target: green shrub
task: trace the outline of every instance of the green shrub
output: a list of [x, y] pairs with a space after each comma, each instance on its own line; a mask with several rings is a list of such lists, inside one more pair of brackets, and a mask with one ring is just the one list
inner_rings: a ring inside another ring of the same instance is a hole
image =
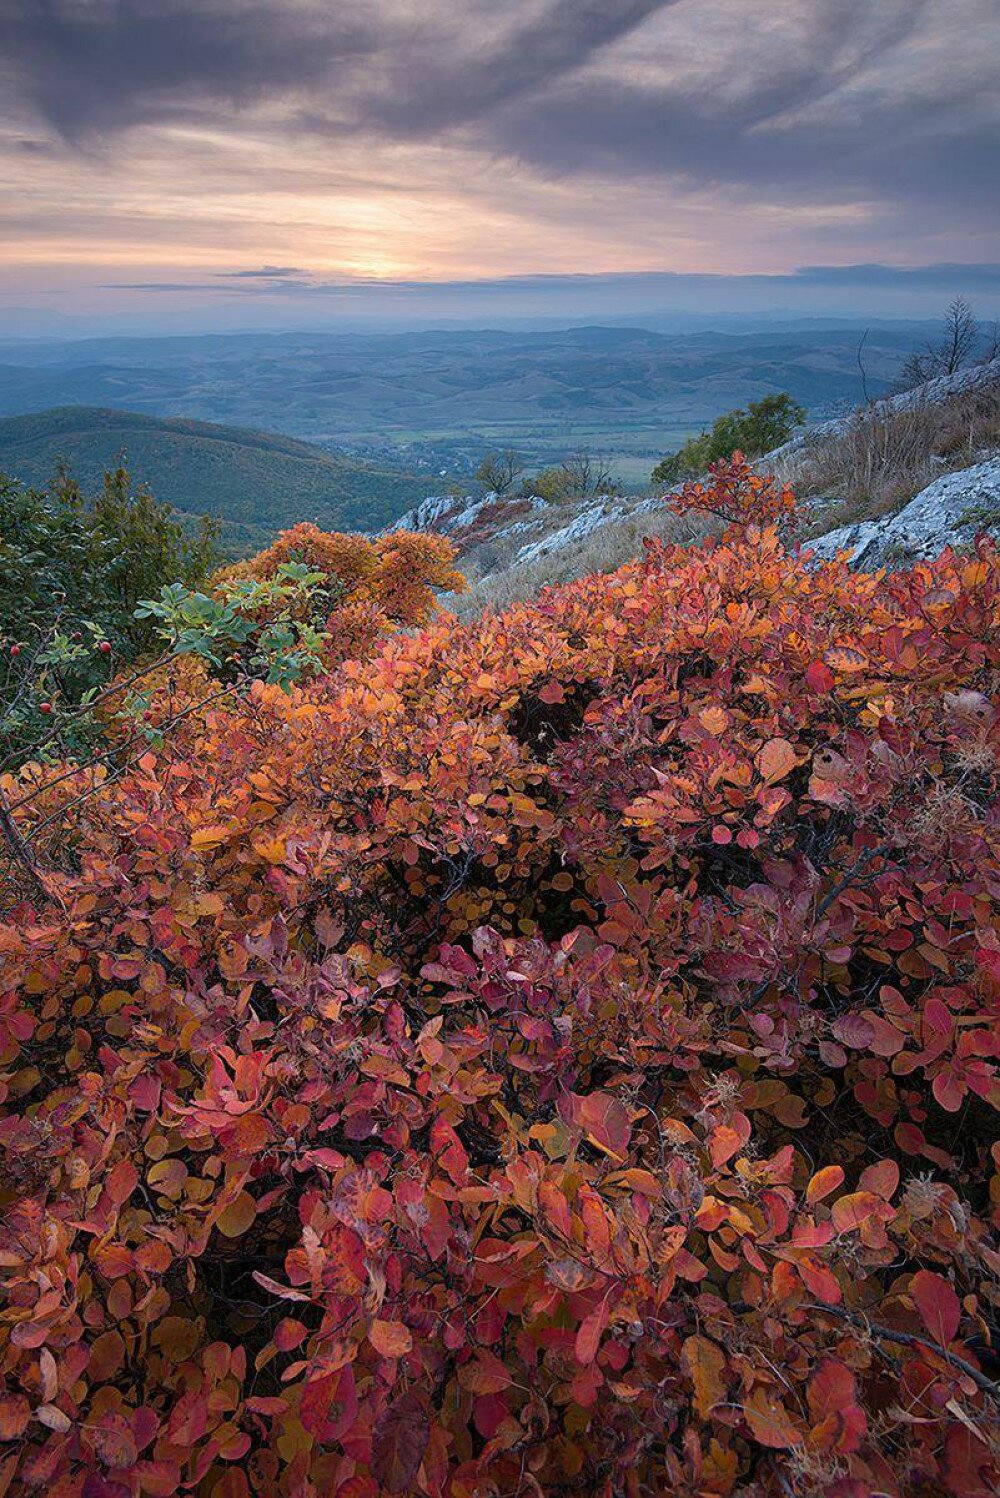
[[128, 471], [122, 468], [106, 474], [100, 493], [88, 500], [74, 481], [61, 472], [47, 489], [31, 488], [0, 475], [0, 756], [5, 760], [37, 740], [55, 704], [62, 710], [88, 702], [120, 669], [157, 646], [156, 621], [135, 616], [138, 603], [173, 582], [196, 584], [218, 565], [214, 526], [206, 519], [193, 531], [182, 526], [168, 506], [158, 503], [146, 489], [133, 489]]
[[806, 412], [787, 392], [768, 396], [720, 416], [709, 431], [689, 440], [679, 451], [667, 455], [653, 470], [651, 480], [654, 485], [671, 484], [705, 472], [711, 463], [728, 458], [737, 450], [752, 458], [768, 452], [789, 440], [796, 427], [804, 423]]

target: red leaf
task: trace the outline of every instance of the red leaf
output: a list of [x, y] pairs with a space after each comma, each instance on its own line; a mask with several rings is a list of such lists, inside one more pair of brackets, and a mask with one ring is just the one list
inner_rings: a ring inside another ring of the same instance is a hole
[[939, 1072], [933, 1079], [932, 1086], [933, 1095], [942, 1108], [951, 1113], [958, 1112], [962, 1105], [966, 1092], [965, 1084], [952, 1070]]
[[929, 1334], [942, 1346], [946, 1346], [954, 1340], [959, 1326], [961, 1315], [961, 1305], [957, 1295], [949, 1283], [942, 1276], [930, 1271], [920, 1270], [913, 1277], [910, 1283], [909, 1290]]
[[578, 1361], [585, 1366], [592, 1363], [596, 1357], [602, 1335], [608, 1323], [609, 1317], [608, 1297], [604, 1297], [580, 1324], [575, 1338], [575, 1353]]
[[352, 1425], [357, 1414], [358, 1403], [352, 1367], [348, 1366], [306, 1382], [301, 1395], [299, 1417], [304, 1428], [323, 1443], [333, 1443]]
[[409, 1391], [386, 1407], [374, 1424], [371, 1469], [376, 1480], [391, 1494], [403, 1494], [410, 1490], [427, 1448], [430, 1437], [430, 1420], [418, 1396], [414, 1391]]
[[810, 689], [817, 692], [826, 692], [832, 689], [835, 683], [835, 676], [822, 661], [813, 661], [807, 668], [805, 674], [805, 680]]
[[570, 1093], [560, 1106], [560, 1110], [571, 1123], [585, 1132], [594, 1142], [620, 1158], [627, 1154], [631, 1131], [628, 1112], [618, 1098], [606, 1092], [596, 1092], [585, 1096]]
[[863, 1171], [859, 1181], [859, 1188], [864, 1191], [870, 1191], [889, 1202], [898, 1187], [900, 1179], [900, 1171], [897, 1163], [889, 1158], [877, 1162]]
[[0, 1441], [6, 1442], [16, 1440], [28, 1426], [31, 1416], [31, 1407], [27, 1398], [20, 1394], [10, 1394], [0, 1397]]
[[121, 1206], [130, 1196], [138, 1183], [138, 1171], [129, 1159], [121, 1159], [115, 1165], [107, 1178], [107, 1191], [116, 1206]]
[[215, 1484], [211, 1490], [211, 1498], [246, 1498], [249, 1493], [249, 1489], [245, 1475], [239, 1467], [231, 1467]]
[[871, 1047], [875, 1037], [875, 1030], [872, 1024], [860, 1014], [845, 1014], [834, 1021], [832, 1027], [833, 1034], [841, 1043], [851, 1049], [865, 1050]]

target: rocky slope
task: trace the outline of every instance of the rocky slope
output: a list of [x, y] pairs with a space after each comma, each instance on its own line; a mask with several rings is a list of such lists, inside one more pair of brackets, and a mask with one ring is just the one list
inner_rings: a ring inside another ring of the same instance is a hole
[[948, 545], [961, 546], [970, 544], [977, 532], [1000, 530], [1000, 454], [971, 467], [942, 475], [894, 515], [889, 515], [834, 529], [809, 544], [819, 557], [830, 557], [843, 550], [851, 550], [853, 566], [868, 570], [886, 563], [898, 564], [933, 559]]
[[[852, 549], [854, 566], [869, 568], [937, 556], [947, 545], [968, 546], [978, 530], [1000, 532], [1000, 438], [977, 451], [930, 453], [929, 470], [947, 468], [905, 503], [883, 514], [863, 513], [849, 525], [836, 524], [843, 505], [834, 493], [808, 486], [812, 455], [831, 447], [869, 421], [888, 431], [894, 422], [942, 413], [963, 396], [1000, 404], [1000, 359], [938, 379], [834, 421], [822, 423], [760, 459], [760, 466], [794, 482], [805, 499], [812, 535], [807, 544], [821, 557]], [[393, 529], [430, 529], [453, 537], [473, 587], [469, 598], [455, 605], [464, 613], [532, 594], [542, 585], [617, 566], [640, 549], [643, 536], [654, 534], [685, 540], [684, 528], [665, 510], [662, 495], [593, 496], [568, 504], [549, 504], [537, 496], [435, 496], [397, 520]]]

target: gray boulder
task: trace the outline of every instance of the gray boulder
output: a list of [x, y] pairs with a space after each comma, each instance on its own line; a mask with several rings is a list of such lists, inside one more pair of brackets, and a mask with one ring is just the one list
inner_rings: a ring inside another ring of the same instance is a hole
[[883, 565], [898, 566], [934, 558], [947, 546], [969, 545], [978, 531], [1000, 532], [1000, 454], [972, 467], [948, 473], [931, 483], [896, 514], [838, 528], [807, 544], [819, 558], [828, 558], [845, 549], [852, 550], [851, 565], [868, 571]]

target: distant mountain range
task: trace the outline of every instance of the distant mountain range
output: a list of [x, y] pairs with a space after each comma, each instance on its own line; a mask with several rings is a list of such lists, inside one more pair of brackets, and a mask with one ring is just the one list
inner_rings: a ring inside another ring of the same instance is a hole
[[100, 486], [103, 472], [124, 457], [136, 480], [147, 484], [157, 498], [184, 512], [211, 514], [222, 522], [224, 543], [234, 551], [257, 548], [271, 539], [277, 530], [308, 518], [328, 530], [376, 529], [425, 496], [433, 486], [429, 478], [332, 454], [300, 440], [233, 427], [76, 405], [0, 419], [0, 471], [34, 485], [46, 484], [62, 461], [87, 492]]
[[[582, 447], [613, 457], [627, 482], [637, 482], [657, 458], [725, 411], [767, 393], [787, 390], [817, 418], [834, 415], [863, 398], [857, 350], [864, 327], [803, 321], [749, 331], [669, 333], [634, 327], [579, 327], [550, 331], [443, 331], [394, 334], [294, 333], [98, 339], [56, 343], [0, 342], [0, 416], [71, 404], [95, 405], [263, 429], [339, 446], [407, 468], [466, 475], [486, 445], [515, 444], [531, 463], [544, 464]], [[870, 329], [863, 355], [869, 393], [877, 396], [891, 384], [903, 358], [927, 333], [921, 324], [883, 324]]]

